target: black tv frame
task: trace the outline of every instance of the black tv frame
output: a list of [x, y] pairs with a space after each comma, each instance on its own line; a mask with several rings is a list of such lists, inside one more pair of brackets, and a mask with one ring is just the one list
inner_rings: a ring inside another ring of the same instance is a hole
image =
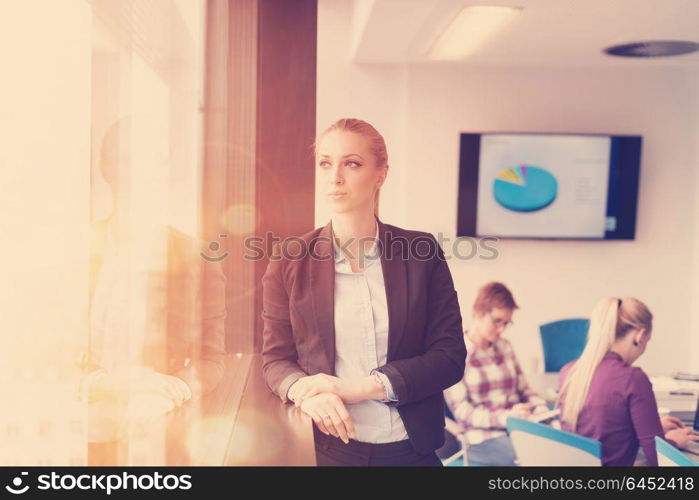
[[[459, 154], [459, 178], [457, 204], [457, 237], [495, 237], [501, 239], [528, 240], [566, 240], [603, 241], [635, 240], [639, 185], [643, 139], [642, 135], [564, 132], [525, 132], [482, 131], [460, 133]], [[610, 154], [610, 164], [616, 155], [624, 159], [616, 169], [610, 169], [607, 209], [607, 215], [611, 209], [617, 209], [617, 227], [612, 235], [608, 230], [603, 238], [577, 237], [504, 236], [495, 234], [477, 234], [476, 229], [478, 198], [480, 141], [481, 135], [530, 135], [534, 136], [557, 135], [608, 137], [621, 140], [612, 142], [613, 149]], [[618, 188], [622, 176], [624, 180], [623, 189]]]

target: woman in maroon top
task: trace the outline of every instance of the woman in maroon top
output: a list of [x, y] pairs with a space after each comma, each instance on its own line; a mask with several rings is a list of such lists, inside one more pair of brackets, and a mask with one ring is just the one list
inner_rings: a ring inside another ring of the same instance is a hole
[[642, 448], [648, 465], [657, 466], [657, 457], [654, 440], [654, 436], [660, 436], [678, 446], [699, 438], [676, 417], [660, 418], [650, 380], [640, 368], [631, 366], [644, 352], [651, 337], [652, 325], [652, 314], [642, 302], [633, 298], [607, 298], [598, 303], [592, 313], [587, 344], [579, 360], [564, 366], [558, 379], [561, 383], [560, 400], [562, 428], [600, 441], [602, 445], [602, 464], [606, 466], [633, 466], [639, 447]]

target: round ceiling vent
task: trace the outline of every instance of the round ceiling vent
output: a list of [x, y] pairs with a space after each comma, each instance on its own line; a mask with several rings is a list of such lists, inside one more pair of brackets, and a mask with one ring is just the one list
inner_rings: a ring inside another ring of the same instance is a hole
[[688, 41], [671, 41], [663, 40], [661, 41], [644, 41], [618, 45], [606, 48], [604, 52], [610, 55], [626, 57], [641, 57], [646, 58], [675, 56], [695, 52], [699, 50], [699, 43]]

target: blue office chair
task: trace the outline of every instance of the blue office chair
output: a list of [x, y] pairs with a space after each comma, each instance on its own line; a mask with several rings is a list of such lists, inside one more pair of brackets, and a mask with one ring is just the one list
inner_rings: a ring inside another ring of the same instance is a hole
[[686, 456], [679, 450], [660, 437], [656, 436], [655, 440], [658, 462], [658, 466], [682, 466], [699, 467], [699, 463]]
[[579, 319], [567, 319], [548, 323], [540, 326], [540, 333], [544, 352], [545, 372], [559, 372], [564, 365], [571, 361], [579, 358], [583, 351], [587, 341], [587, 334], [589, 326], [589, 320], [581, 318]]
[[507, 422], [507, 427], [517, 458], [518, 466], [601, 466], [601, 443], [595, 440], [548, 426], [540, 423], [514, 417], [508, 417]]

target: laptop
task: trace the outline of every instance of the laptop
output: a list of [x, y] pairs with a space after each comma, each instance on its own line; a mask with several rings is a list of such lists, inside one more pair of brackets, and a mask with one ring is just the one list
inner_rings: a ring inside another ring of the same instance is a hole
[[[678, 418], [688, 426], [692, 427], [695, 433], [699, 433], [699, 397], [697, 400], [697, 405], [695, 411], [674, 411], [670, 412], [670, 415]], [[683, 449], [699, 456], [699, 442], [694, 441], [687, 444]]]

